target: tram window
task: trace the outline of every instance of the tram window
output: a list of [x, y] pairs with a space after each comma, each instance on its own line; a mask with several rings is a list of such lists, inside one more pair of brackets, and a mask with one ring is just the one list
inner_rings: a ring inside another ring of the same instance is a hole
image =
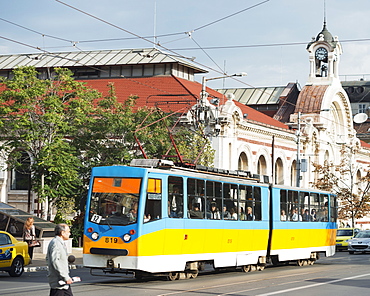
[[183, 190], [183, 178], [179, 177], [174, 177], [170, 176], [168, 179], [168, 214], [170, 218], [182, 218], [183, 216], [183, 207], [184, 203]]
[[234, 184], [231, 184], [231, 199], [234, 207], [230, 208], [230, 212], [232, 220], [238, 220], [238, 215], [239, 217], [238, 210], [238, 185]]
[[253, 187], [251, 186], [246, 186], [246, 201], [245, 210], [246, 220], [251, 221], [249, 220], [253, 220], [253, 216], [254, 200]]
[[299, 221], [299, 211], [298, 196], [298, 192], [296, 191], [288, 190], [288, 220], [291, 221]]
[[238, 190], [238, 186], [235, 184], [224, 183], [223, 190], [224, 195], [222, 217], [223, 215], [223, 219], [228, 220], [237, 220], [237, 212]]
[[246, 203], [243, 199], [242, 201], [239, 201], [239, 210], [238, 210], [239, 212], [238, 219], [242, 221], [246, 221], [247, 219], [246, 213], [247, 209], [246, 207]]
[[307, 222], [311, 221], [310, 208], [309, 200], [310, 198], [310, 194], [307, 192], [300, 192], [299, 195], [299, 200], [300, 210], [301, 220]]
[[195, 179], [191, 179], [189, 178], [187, 182], [187, 191], [188, 197], [187, 195], [188, 209], [188, 217], [192, 219], [203, 219], [204, 217], [205, 208], [204, 193], [204, 182], [203, 180]]
[[254, 202], [255, 200], [254, 209], [254, 220], [260, 220], [262, 219], [261, 206], [261, 189], [262, 188], [254, 186]]
[[321, 222], [327, 222], [328, 220], [328, 195], [324, 194], [320, 194], [319, 197], [319, 203], [320, 203], [318, 212], [317, 213], [317, 220]]
[[221, 183], [217, 182], [210, 181], [206, 181], [206, 196], [207, 200], [206, 207], [206, 215], [207, 219], [217, 219], [217, 220], [221, 219], [222, 200], [221, 195], [222, 192], [221, 187]]
[[287, 191], [285, 190], [280, 190], [280, 220], [283, 221], [287, 221], [287, 215], [288, 211], [287, 204]]
[[311, 221], [316, 222], [317, 220], [317, 210], [319, 207], [319, 194], [315, 193], [311, 193], [310, 196], [310, 209]]
[[337, 220], [337, 200], [335, 195], [330, 195], [330, 221], [332, 222], [336, 222]]
[[99, 224], [118, 225], [125, 225], [136, 222], [137, 218], [137, 211], [139, 204], [139, 194], [141, 182], [141, 179], [137, 178], [116, 178], [94, 177], [91, 199], [89, 221]]
[[247, 220], [246, 211], [247, 211], [246, 204], [247, 206], [246, 199], [246, 192], [247, 194], [246, 186], [242, 185], [240, 185], [239, 188], [239, 211], [238, 209], [239, 216], [239, 220], [243, 221]]
[[147, 195], [144, 214], [144, 222], [149, 222], [155, 220], [161, 219], [162, 217], [161, 209], [162, 199], [162, 180], [160, 179], [154, 179], [150, 178], [148, 180]]

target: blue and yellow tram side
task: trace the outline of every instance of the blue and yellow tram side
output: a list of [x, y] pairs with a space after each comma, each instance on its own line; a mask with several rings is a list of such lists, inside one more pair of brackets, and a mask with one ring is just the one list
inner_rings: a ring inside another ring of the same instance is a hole
[[297, 260], [299, 265], [306, 263], [312, 263], [317, 259], [320, 253], [326, 256], [331, 256], [335, 254], [335, 244], [337, 224], [337, 203], [335, 195], [324, 192], [311, 189], [299, 189], [279, 186], [272, 188], [272, 194], [273, 198], [272, 205], [273, 208], [271, 245], [270, 258], [280, 261], [288, 261]]
[[[330, 221], [330, 211], [335, 211], [329, 205], [333, 198], [328, 194], [313, 193], [306, 191], [302, 195], [299, 191], [286, 188], [271, 188], [267, 185], [245, 178], [197, 172], [193, 170], [169, 167], [165, 169], [122, 166], [93, 168], [87, 203], [84, 236], [84, 266], [112, 272], [132, 272], [138, 275], [147, 273], [168, 274], [174, 279], [181, 273], [189, 277], [195, 277], [202, 263], [211, 263], [215, 268], [228, 267], [239, 267], [246, 271], [253, 269], [263, 269], [268, 259], [271, 258], [275, 261], [305, 260], [313, 263], [319, 252], [328, 256], [333, 255], [335, 248], [335, 221]], [[281, 209], [288, 211], [294, 207], [314, 209], [327, 208], [327, 221], [299, 221], [281, 220]]]

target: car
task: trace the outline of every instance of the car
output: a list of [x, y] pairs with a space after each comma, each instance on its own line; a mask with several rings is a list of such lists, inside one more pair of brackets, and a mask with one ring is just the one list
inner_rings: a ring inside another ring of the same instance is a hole
[[347, 240], [350, 239], [351, 239], [361, 230], [357, 228], [340, 228], [337, 230], [336, 239], [336, 250], [339, 251], [343, 251], [343, 250], [347, 251], [348, 247], [348, 243]]
[[0, 271], [4, 271], [8, 272], [10, 276], [14, 277], [18, 277], [22, 275], [24, 270], [24, 266], [29, 265], [31, 260], [28, 253], [28, 243], [19, 241], [15, 238], [9, 233], [4, 231], [0, 231]]
[[354, 254], [354, 252], [361, 252], [363, 253], [370, 252], [370, 230], [364, 230], [357, 233], [354, 238], [348, 240], [348, 248], [349, 254]]

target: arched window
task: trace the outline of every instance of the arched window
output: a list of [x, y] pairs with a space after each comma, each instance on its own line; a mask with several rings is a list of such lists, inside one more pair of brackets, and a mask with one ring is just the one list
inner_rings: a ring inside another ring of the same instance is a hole
[[297, 170], [296, 165], [296, 161], [295, 159], [292, 163], [291, 170], [291, 182], [290, 186], [296, 186], [297, 180], [296, 182], [297, 176]]
[[242, 152], [239, 157], [238, 162], [238, 170], [242, 170], [247, 171], [248, 169], [248, 159], [245, 153], [243, 152]]
[[359, 170], [357, 170], [356, 176], [354, 182], [354, 190], [352, 190], [356, 193], [358, 193], [358, 191], [362, 189], [361, 186], [361, 171]]
[[325, 151], [324, 158], [324, 165], [328, 165], [329, 159], [329, 152], [327, 151]]
[[12, 162], [11, 177], [10, 189], [13, 190], [28, 190], [30, 185], [30, 167], [31, 163], [29, 154], [27, 152], [23, 151], [14, 151], [10, 156], [10, 158], [13, 158]]
[[258, 160], [257, 168], [257, 172], [260, 176], [267, 175], [267, 165], [265, 157], [262, 155], [261, 155]]
[[284, 172], [283, 163], [281, 159], [282, 158], [278, 158], [275, 163], [275, 184], [281, 185], [284, 184]]

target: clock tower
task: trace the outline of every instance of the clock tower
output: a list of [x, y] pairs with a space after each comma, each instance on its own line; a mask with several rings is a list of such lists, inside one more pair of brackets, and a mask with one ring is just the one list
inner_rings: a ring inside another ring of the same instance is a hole
[[322, 164], [326, 162], [331, 162], [337, 164], [341, 162], [343, 145], [346, 147], [353, 147], [358, 143], [352, 121], [352, 113], [348, 96], [342, 86], [339, 77], [339, 62], [342, 52], [342, 48], [337, 37], [333, 37], [331, 33], [327, 30], [325, 19], [323, 28], [316, 38], [314, 37], [307, 46], [307, 50], [309, 54], [310, 71], [308, 80], [299, 95], [296, 104], [294, 113], [291, 114], [290, 119], [293, 128], [297, 127], [297, 151], [296, 170], [297, 184], [303, 185], [308, 187], [315, 176], [302, 173], [300, 160], [309, 158], [308, 163], [315, 163]]
[[313, 37], [311, 42], [307, 45], [307, 49], [309, 53], [310, 67], [310, 71], [309, 78], [307, 84], [326, 85], [331, 84], [335, 80], [339, 80], [339, 74], [338, 67], [340, 56], [342, 53], [342, 48], [338, 40], [338, 37], [333, 37], [331, 33], [327, 30], [326, 26], [326, 22], [324, 20], [324, 25], [322, 31], [318, 34], [316, 38]]

